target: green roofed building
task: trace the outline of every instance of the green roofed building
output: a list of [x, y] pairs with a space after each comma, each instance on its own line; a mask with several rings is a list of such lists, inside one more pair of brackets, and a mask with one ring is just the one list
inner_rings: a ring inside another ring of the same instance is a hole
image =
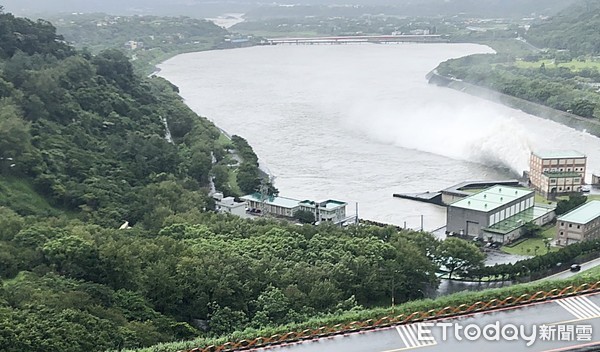
[[521, 228], [525, 223], [533, 221], [541, 225], [551, 221], [554, 217], [553, 209], [539, 207], [534, 204], [535, 191], [526, 188], [502, 186], [498, 185], [489, 188], [453, 203], [448, 206], [446, 231], [451, 234], [468, 235], [503, 243], [511, 242], [520, 236]]
[[330, 199], [322, 201], [316, 201], [306, 200], [302, 201], [295, 199], [277, 196], [265, 196], [264, 199], [260, 193], [255, 193], [239, 198], [245, 201], [248, 209], [253, 212], [259, 211], [276, 216], [293, 218], [295, 212], [299, 210], [309, 211], [315, 214], [316, 221], [329, 221], [334, 223], [338, 223], [346, 219], [346, 209], [347, 203]]
[[564, 246], [586, 240], [600, 239], [600, 201], [595, 200], [584, 204], [569, 212], [559, 217], [557, 223], [557, 232], [556, 243], [560, 246]]

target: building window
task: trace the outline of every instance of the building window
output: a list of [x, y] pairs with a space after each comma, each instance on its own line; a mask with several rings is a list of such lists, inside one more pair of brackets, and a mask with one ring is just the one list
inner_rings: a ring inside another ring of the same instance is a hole
[[572, 226], [572, 224], [569, 224], [569, 228], [573, 227]]
[[556, 179], [552, 179], [551, 178], [550, 183], [556, 183]]
[[561, 222], [561, 226], [564, 226], [564, 222]]
[[560, 233], [561, 236], [564, 236], [564, 232], [562, 230]]
[[580, 229], [580, 225], [577, 225], [577, 229]]

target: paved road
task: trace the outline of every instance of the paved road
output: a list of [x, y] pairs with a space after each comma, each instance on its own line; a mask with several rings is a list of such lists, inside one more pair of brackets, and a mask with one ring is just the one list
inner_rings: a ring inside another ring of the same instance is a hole
[[[356, 333], [293, 344], [252, 350], [274, 352], [394, 352], [418, 350], [420, 352], [517, 352], [521, 351], [534, 352], [550, 352], [567, 351], [577, 346], [586, 347], [594, 346], [593, 350], [600, 351], [600, 293], [589, 295], [572, 297], [528, 305], [523, 307], [476, 314], [457, 318], [432, 321], [431, 324], [448, 324], [442, 325], [427, 326], [418, 323], [393, 327], [372, 331]], [[478, 329], [482, 336], [494, 337], [498, 334], [498, 339], [490, 341], [482, 337], [471, 340], [466, 336], [476, 336]], [[513, 326], [523, 330], [514, 334]], [[551, 337], [546, 340], [544, 333]], [[457, 330], [460, 325], [463, 329]], [[528, 341], [532, 342], [528, 347]]]
[[542, 279], [539, 280], [542, 280], [565, 279], [578, 274], [585, 271], [593, 268], [600, 265], [600, 258], [597, 258], [597, 259], [587, 262], [581, 264], [581, 270], [578, 272], [573, 272], [569, 270], [564, 271]]

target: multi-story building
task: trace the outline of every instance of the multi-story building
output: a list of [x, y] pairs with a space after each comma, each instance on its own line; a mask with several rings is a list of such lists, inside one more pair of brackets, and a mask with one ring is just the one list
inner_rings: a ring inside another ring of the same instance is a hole
[[244, 218], [249, 217], [246, 212], [246, 202], [237, 202], [234, 197], [223, 197], [223, 193], [218, 192], [212, 195], [215, 202], [215, 210], [220, 213], [227, 213], [238, 216]]
[[291, 218], [297, 210], [302, 210], [312, 212], [315, 216], [315, 221], [329, 221], [335, 223], [339, 223], [346, 219], [346, 209], [347, 203], [335, 200], [314, 201], [306, 200], [302, 201], [290, 198], [275, 196], [269, 196], [262, 199], [260, 192], [242, 197], [240, 198], [246, 202], [247, 209], [256, 211], [258, 210], [267, 214]]
[[531, 189], [503, 186], [494, 186], [448, 205], [447, 213], [447, 222], [446, 231], [450, 234], [473, 236], [496, 242], [507, 243], [520, 237], [522, 226], [528, 222], [534, 222], [541, 225], [551, 221], [554, 217], [554, 209], [534, 205], [535, 192]]
[[315, 214], [315, 219], [320, 222], [324, 221], [328, 221], [336, 223], [346, 219], [346, 209], [347, 203], [339, 201], [333, 200], [316, 201], [305, 200], [299, 203], [301, 210], [309, 211]]
[[299, 200], [277, 196], [267, 196], [263, 199], [260, 193], [255, 193], [241, 197], [240, 199], [245, 201], [248, 209], [252, 212], [257, 212], [279, 216], [288, 217], [293, 217], [294, 213], [300, 208], [299, 204]]
[[564, 246], [586, 240], [600, 239], [600, 201], [591, 201], [559, 217], [557, 221], [557, 229], [556, 244], [560, 246]]
[[586, 165], [587, 159], [585, 155], [576, 151], [546, 151], [542, 152], [532, 152], [530, 159], [530, 164], [529, 179], [532, 186], [534, 188], [545, 197], [553, 197], [557, 195], [573, 193], [581, 191], [581, 187], [585, 182]]

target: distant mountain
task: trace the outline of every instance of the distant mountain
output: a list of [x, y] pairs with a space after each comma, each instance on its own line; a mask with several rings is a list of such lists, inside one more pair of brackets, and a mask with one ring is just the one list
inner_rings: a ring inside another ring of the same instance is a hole
[[[4, 0], [3, 5], [7, 10], [20, 15], [33, 15], [73, 12], [101, 12], [120, 15], [142, 14], [163, 15], [183, 15], [195, 17], [206, 17], [218, 15], [230, 12], [247, 12], [269, 3], [255, 0], [232, 0], [228, 1], [200, 0], [109, 0], [100, 1], [62, 0]], [[362, 5], [367, 8], [370, 13], [371, 9], [382, 9], [386, 15], [389, 10], [395, 14], [417, 16], [450, 15], [462, 13], [483, 17], [519, 17], [534, 14], [548, 15], [555, 14], [576, 0], [303, 0], [299, 1], [289, 0], [272, 2], [274, 4], [317, 5], [314, 9], [312, 15], [318, 15], [321, 10], [318, 5]], [[282, 14], [294, 14], [294, 6], [277, 7]]]
[[600, 2], [596, 0], [584, 0], [576, 3], [547, 20], [531, 27], [527, 34], [528, 40], [536, 46], [556, 49], [569, 50], [577, 55], [596, 54], [600, 53], [600, 33], [597, 28], [600, 28]]
[[200, 17], [210, 17], [231, 12], [245, 12], [251, 7], [250, 2], [238, 1], [173, 0], [110, 0], [96, 1], [74, 0], [3, 0], [2, 5], [6, 10], [20, 16], [45, 16], [60, 13], [71, 13], [75, 12], [88, 13], [100, 12], [117, 15], [159, 15]]

